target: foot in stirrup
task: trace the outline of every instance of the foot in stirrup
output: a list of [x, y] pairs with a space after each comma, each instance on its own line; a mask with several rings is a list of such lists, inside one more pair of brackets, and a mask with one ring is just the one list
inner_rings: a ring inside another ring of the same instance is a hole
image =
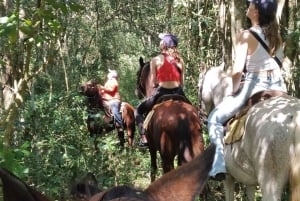
[[225, 177], [225, 173], [218, 173], [214, 176], [209, 177], [213, 180], [217, 181], [221, 181], [225, 180], [226, 176]]
[[146, 138], [145, 134], [142, 134], [141, 137], [141, 139], [138, 146], [141, 148], [148, 148], [149, 145]]
[[149, 146], [148, 142], [142, 142], [142, 140], [140, 140], [139, 145], [138, 143], [139, 148], [148, 148]]

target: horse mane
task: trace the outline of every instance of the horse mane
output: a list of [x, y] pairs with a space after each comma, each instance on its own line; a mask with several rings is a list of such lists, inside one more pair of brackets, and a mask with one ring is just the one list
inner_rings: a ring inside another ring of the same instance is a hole
[[[224, 70], [224, 64], [222, 63], [221, 65], [217, 66], [211, 67], [204, 73], [203, 77], [198, 79], [202, 79], [201, 83], [199, 80], [199, 92], [198, 96], [201, 107], [208, 115], [214, 107], [220, 103], [223, 99], [225, 97], [232, 94], [232, 79], [229, 73], [229, 72]], [[212, 96], [212, 94], [217, 94], [216, 96]]]
[[[141, 81], [144, 81], [145, 77], [149, 77], [148, 76], [150, 72], [150, 62], [148, 61], [149, 62], [144, 62], [143, 58], [141, 56], [139, 60], [140, 67], [136, 74], [137, 76], [137, 80], [136, 87], [137, 85], [137, 90], [145, 96], [146, 94], [146, 87], [144, 83]], [[145, 76], [144, 78], [141, 76]]]
[[23, 201], [49, 201], [49, 199], [41, 193], [32, 188], [22, 181], [16, 176], [12, 173], [6, 169], [2, 167], [0, 167], [0, 177], [2, 181], [3, 189], [2, 191], [3, 193], [4, 200], [9, 201], [16, 201], [14, 200]]
[[81, 178], [76, 182], [72, 185], [70, 193], [75, 198], [88, 200], [89, 199], [94, 195], [100, 192], [102, 192], [102, 189], [99, 188], [97, 180], [93, 173], [89, 172], [85, 175], [85, 176]]
[[[105, 106], [104, 106], [102, 97], [99, 91], [99, 89], [98, 85], [100, 84], [99, 81], [95, 80], [90, 80], [84, 85], [82, 85], [86, 87], [82, 87], [81, 92], [83, 94], [86, 96], [88, 104], [88, 107], [90, 110], [97, 109], [105, 110]], [[92, 86], [96, 88], [93, 90], [86, 86]]]

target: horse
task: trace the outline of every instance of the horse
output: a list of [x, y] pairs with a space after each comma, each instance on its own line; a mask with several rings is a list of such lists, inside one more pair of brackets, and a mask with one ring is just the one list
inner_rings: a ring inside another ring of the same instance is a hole
[[[118, 125], [115, 122], [108, 106], [104, 104], [102, 97], [99, 91], [98, 85], [99, 83], [95, 81], [88, 81], [80, 86], [79, 92], [87, 97], [88, 118], [87, 119], [86, 124], [91, 137], [95, 136], [94, 143], [95, 149], [98, 150], [97, 141], [97, 137], [114, 130], [117, 129], [119, 141], [122, 148], [125, 142], [125, 138], [123, 129]], [[135, 108], [127, 102], [122, 102], [120, 109], [121, 112], [125, 130], [127, 131], [127, 140], [129, 147], [133, 147], [134, 136], [135, 132], [135, 119], [134, 114]]]
[[19, 178], [11, 172], [5, 168], [4, 167], [0, 167], [0, 177], [2, 181], [2, 187], [3, 197], [5, 201], [50, 201], [45, 195], [29, 186], [25, 183]]
[[[203, 188], [208, 179], [208, 174], [211, 169], [215, 151], [215, 145], [210, 145], [199, 155], [190, 162], [166, 174], [151, 184], [144, 190], [137, 189], [130, 186], [119, 186], [113, 187], [107, 190], [103, 190], [99, 188], [95, 177], [92, 173], [88, 173], [73, 185], [71, 193], [75, 199], [90, 201], [126, 201], [124, 200], [138, 201], [191, 201], [195, 200], [196, 194], [202, 191]], [[15, 175], [10, 171], [0, 166], [0, 177], [2, 181], [2, 187], [3, 197], [5, 201], [51, 201], [48, 197], [40, 192], [32, 188]]]
[[[149, 149], [151, 161], [151, 181], [153, 182], [155, 179], [157, 171], [157, 152], [158, 150], [161, 158], [163, 173], [166, 173], [174, 169], [174, 162], [176, 155], [178, 160], [177, 159], [178, 166], [190, 161], [193, 158], [201, 153], [204, 149], [204, 142], [202, 134], [202, 125], [198, 117], [198, 110], [192, 105], [183, 100], [179, 97], [171, 96], [172, 100], [162, 100], [162, 102], [154, 106], [151, 113], [152, 114], [151, 118], [147, 117], [148, 126], [145, 131], [149, 145]], [[139, 59], [140, 65], [139, 71], [137, 73], [137, 86], [135, 92], [138, 97], [149, 97], [153, 91], [153, 88], [150, 82], [149, 70], [150, 66], [148, 61], [145, 63], [142, 57]], [[163, 98], [169, 99], [168, 95], [166, 95], [161, 97]]]
[[76, 200], [88, 200], [93, 196], [98, 193], [101, 193], [103, 190], [100, 188], [99, 188], [97, 180], [95, 176], [92, 172], [89, 172], [81, 178], [78, 179], [71, 187], [70, 194], [71, 194], [73, 199]]
[[[247, 196], [249, 200], [255, 200], [254, 196], [257, 184], [260, 187], [262, 195], [262, 201], [279, 201], [285, 188], [289, 182], [290, 196], [290, 200], [300, 200], [300, 102], [297, 98], [286, 95], [284, 96], [270, 97], [257, 103], [250, 107], [246, 114], [244, 128], [241, 139], [231, 144], [225, 144], [224, 149], [225, 161], [227, 172], [224, 184], [226, 201], [233, 201], [234, 185], [235, 181], [246, 185]], [[223, 70], [223, 67], [211, 67], [205, 74], [199, 92], [202, 102], [208, 114], [213, 107], [219, 104], [222, 100], [232, 89], [232, 83], [231, 76]]]
[[[204, 151], [189, 162], [165, 174], [161, 177], [152, 183], [144, 190], [139, 189], [126, 185], [124, 185], [113, 187], [107, 190], [103, 190], [99, 188], [97, 184], [93, 186], [95, 186], [99, 192], [94, 194], [95, 195], [90, 196], [91, 189], [91, 185], [85, 179], [74, 184], [75, 189], [80, 189], [80, 194], [87, 194], [85, 201], [156, 201], [191, 201], [195, 200], [196, 196], [202, 191], [208, 179], [208, 174], [212, 166], [215, 150], [215, 145], [212, 144], [204, 150]], [[82, 189], [87, 190], [82, 192]], [[73, 193], [76, 195], [76, 191]]]

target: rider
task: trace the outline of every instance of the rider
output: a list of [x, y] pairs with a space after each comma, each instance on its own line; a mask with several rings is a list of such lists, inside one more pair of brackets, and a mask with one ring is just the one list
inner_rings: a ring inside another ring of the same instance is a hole
[[120, 130], [121, 129], [123, 128], [123, 122], [120, 111], [121, 99], [120, 94], [118, 89], [119, 89], [118, 79], [118, 75], [116, 70], [112, 70], [108, 69], [109, 73], [107, 75], [107, 79], [104, 85], [105, 86], [100, 86], [100, 92], [102, 96], [104, 103], [109, 106], [114, 118], [114, 119], [117, 124], [117, 128], [118, 126]]
[[[224, 179], [226, 171], [223, 148], [223, 141], [224, 131], [223, 124], [241, 109], [248, 98], [252, 95], [260, 91], [267, 90], [278, 90], [284, 92], [288, 91], [287, 90], [281, 74], [280, 66], [278, 65], [273, 57], [276, 55], [282, 59], [279, 55], [280, 51], [282, 56], [281, 38], [279, 34], [279, 26], [276, 20], [276, 15], [277, 5], [276, 0], [251, 0], [247, 10], [246, 15], [250, 20], [252, 25], [250, 29], [256, 32], [265, 43], [268, 44], [270, 51], [266, 51], [249, 30], [242, 31], [239, 37], [236, 50], [236, 54], [232, 73], [233, 89], [232, 96], [227, 97], [209, 114], [208, 121], [208, 130], [211, 143], [215, 143], [217, 147], [212, 169], [209, 174], [211, 178], [220, 181]], [[240, 84], [245, 62], [247, 71], [243, 87], [239, 92]]]
[[178, 40], [176, 36], [170, 33], [165, 34], [159, 34], [159, 38], [161, 39], [159, 47], [160, 47], [161, 53], [157, 56], [151, 59], [150, 64], [150, 75], [153, 85], [152, 87], [156, 89], [152, 96], [151, 96], [139, 104], [136, 109], [135, 113], [135, 117], [141, 138], [139, 145], [141, 147], [147, 147], [148, 145], [143, 126], [144, 117], [151, 109], [155, 103], [158, 98], [163, 95], [170, 94], [177, 94], [181, 95], [185, 97], [183, 90], [184, 80], [184, 64], [179, 52], [177, 48]]

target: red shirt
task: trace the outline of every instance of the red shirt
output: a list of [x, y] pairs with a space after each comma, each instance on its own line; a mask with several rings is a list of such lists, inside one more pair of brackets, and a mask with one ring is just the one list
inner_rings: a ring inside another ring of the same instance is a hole
[[114, 99], [120, 99], [120, 95], [118, 89], [118, 81], [114, 78], [110, 79], [108, 79], [104, 85], [101, 91], [101, 94], [103, 99], [108, 101]]
[[176, 66], [176, 62], [175, 59], [172, 59], [168, 56], [164, 54], [163, 53], [164, 58], [164, 62], [162, 66], [158, 69], [157, 70], [156, 75], [158, 83], [162, 82], [171, 81], [175, 81], [180, 82], [181, 78], [181, 76], [180, 69]]

